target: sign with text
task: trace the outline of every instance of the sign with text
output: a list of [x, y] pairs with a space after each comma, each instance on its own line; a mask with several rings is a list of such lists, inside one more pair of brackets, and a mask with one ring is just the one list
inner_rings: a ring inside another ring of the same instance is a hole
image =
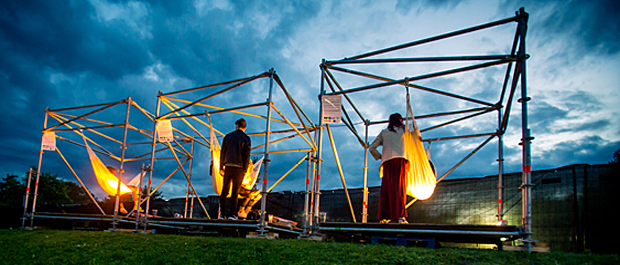
[[157, 128], [158, 138], [159, 142], [172, 142], [173, 140], [173, 131], [170, 120], [159, 120], [157, 124]]
[[322, 95], [322, 109], [321, 118], [324, 124], [337, 124], [341, 123], [341, 95]]
[[56, 142], [55, 133], [53, 132], [45, 132], [42, 137], [42, 140], [41, 149], [47, 151], [55, 151], [56, 149]]

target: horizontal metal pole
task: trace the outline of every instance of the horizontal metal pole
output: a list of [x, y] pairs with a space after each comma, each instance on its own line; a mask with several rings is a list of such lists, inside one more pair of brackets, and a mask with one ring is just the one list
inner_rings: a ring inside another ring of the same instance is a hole
[[170, 112], [166, 114], [159, 116], [158, 119], [166, 118], [166, 117], [184, 110], [202, 102], [209, 99], [239, 87], [249, 83], [259, 78], [261, 78], [261, 76], [255, 76], [244, 80], [240, 82], [213, 93], [204, 97], [198, 99], [188, 104]]
[[38, 218], [57, 219], [78, 220], [88, 220], [107, 221], [111, 221], [114, 219], [113, 216], [106, 216], [108, 215], [101, 217], [90, 217], [70, 216], [51, 215], [41, 214], [36, 214], [35, 212], [34, 217]]
[[[293, 129], [286, 129], [288, 130], [270, 131], [269, 134], [270, 134], [291, 133], [296, 131]], [[263, 132], [259, 132], [247, 133], [248, 136], [257, 136], [264, 135], [268, 132], [265, 131]], [[313, 127], [307, 127], [307, 129], [311, 132], [315, 130], [315, 128]], [[303, 129], [305, 128], [300, 128]]]
[[[58, 136], [56, 137], [60, 139], [59, 140], [65, 141], [82, 147], [85, 148], [87, 147], [83, 144], [76, 142], [72, 140]], [[101, 151], [98, 149], [90, 149], [93, 150], [95, 152], [100, 153], [100, 154], [112, 157], [115, 157], [115, 155], [107, 150], [105, 149], [101, 149], [105, 151]], [[102, 148], [102, 147], [96, 144], [95, 144], [97, 147]]]
[[443, 141], [448, 140], [452, 140], [470, 138], [483, 137], [488, 136], [497, 135], [497, 133], [485, 133], [481, 134], [477, 134], [458, 136], [448, 137], [434, 138], [424, 139], [421, 141], [426, 142]]
[[[165, 228], [177, 229], [182, 230], [188, 230], [191, 228], [179, 226], [168, 225], [160, 224], [148, 223], [148, 226], [160, 227]], [[133, 221], [132, 223], [134, 223]]]
[[300, 232], [283, 228], [279, 227], [271, 226], [268, 225], [264, 227], [270, 230], [273, 230], [285, 232], [292, 233], [300, 235], [302, 233]]
[[203, 112], [203, 113], [190, 114], [186, 115], [183, 115], [168, 117], [163, 118], [166, 120], [175, 120], [188, 118], [195, 117], [205, 116], [207, 114]]
[[264, 106], [268, 104], [268, 102], [262, 102], [260, 103], [252, 104], [248, 105], [231, 108], [219, 110], [211, 111], [205, 111], [205, 114], [215, 114], [238, 110], [251, 108], [255, 107]]
[[[423, 75], [396, 80], [366, 86], [328, 93], [324, 95], [336, 95], [357, 92], [370, 89], [395, 85], [399, 84], [404, 86], [407, 85], [414, 87], [421, 88], [421, 86], [405, 83], [408, 82], [426, 79], [447, 75], [468, 71], [484, 68], [507, 63], [512, 61], [502, 60], [494, 61], [475, 65], [463, 67], [442, 71], [432, 73]], [[494, 104], [487, 103], [486, 104], [492, 105]]]
[[513, 17], [483, 24], [476, 26], [439, 35], [432, 37], [399, 45], [370, 52], [346, 58], [344, 59], [350, 59], [352, 60], [359, 59], [376, 55], [392, 51], [410, 47], [422, 44], [439, 40], [452, 37], [487, 28], [493, 27], [504, 24], [518, 21], [519, 16], [515, 16]]
[[92, 129], [99, 129], [106, 128], [119, 127], [121, 128], [125, 126], [122, 124], [114, 124], [112, 125], [103, 125], [99, 126], [83, 127], [71, 128], [61, 129], [43, 130], [41, 131], [48, 132], [59, 132], [76, 131]]
[[[302, 152], [306, 152], [313, 151], [313, 149], [311, 148], [308, 148], [304, 149], [291, 149], [287, 150], [271, 151], [267, 152], [270, 154], [283, 153]], [[251, 153], [251, 155], [257, 155], [264, 154], [264, 152], [263, 151], [259, 152]]]
[[[115, 125], [112, 123], [106, 122], [98, 120], [86, 118], [82, 117], [80, 120], [86, 121], [103, 124], [108, 125]], [[58, 116], [71, 118], [75, 118], [78, 116], [72, 115], [71, 115], [64, 113], [60, 113], [57, 112], [53, 113], [49, 113], [49, 115], [58, 115]], [[69, 120], [67, 119], [66, 119], [64, 120]]]
[[102, 103], [100, 104], [88, 105], [73, 107], [57, 109], [51, 109], [45, 111], [47, 112], [55, 112], [72, 110], [88, 108], [106, 106], [116, 105], [119, 104], [124, 103], [128, 100], [124, 99], [123, 100], [116, 102]]
[[[462, 110], [447, 112], [432, 114], [422, 115], [413, 117], [417, 120], [430, 118], [446, 116], [461, 114], [473, 112], [477, 112], [481, 111], [492, 110], [496, 109], [496, 107], [480, 107], [482, 108], [477, 108]], [[389, 120], [381, 120], [377, 121], [371, 121], [368, 125], [384, 124], [389, 122]], [[411, 120], [410, 116], [402, 119], [406, 120]]]
[[350, 64], [361, 64], [384, 63], [397, 63], [420, 62], [449, 61], [469, 61], [492, 60], [511, 60], [515, 61], [519, 59], [519, 57], [515, 55], [481, 55], [479, 56], [456, 56], [434, 57], [425, 57], [403, 58], [394, 58], [372, 59], [363, 59], [359, 60], [347, 59], [331, 61], [326, 61], [325, 64], [327, 65]]
[[[101, 108], [93, 110], [87, 113], [68, 120], [60, 124], [55, 125], [51, 127], [46, 128], [43, 132], [48, 131], [61, 126], [71, 123], [82, 118], [99, 112], [109, 108], [113, 107], [122, 103], [126, 103], [127, 101], [128, 100], [125, 100], [115, 103], [100, 105], [97, 106], [102, 106]], [[50, 111], [46, 112], [47, 113]]]
[[494, 109], [489, 109], [476, 113], [463, 117], [459, 118], [440, 124], [423, 129], [420, 130], [421, 133], [435, 129], [448, 125], [465, 120], [481, 115], [491, 112]]
[[149, 225], [152, 224], [161, 224], [182, 225], [197, 225], [210, 226], [231, 227], [248, 227], [253, 228], [258, 226], [258, 222], [256, 223], [251, 224], [235, 223], [226, 223], [226, 221], [222, 221], [208, 222], [198, 222], [176, 221], [171, 221], [163, 220], [149, 219]]
[[[245, 112], [237, 111], [233, 111], [231, 112], [235, 113], [252, 117], [260, 118], [265, 120], [268, 118], [265, 116], [259, 115]], [[209, 108], [221, 110], [225, 109], [224, 108], [213, 106], [208, 105], [200, 103], [198, 103], [194, 105]], [[167, 100], [185, 103], [191, 103], [191, 101], [175, 98], [166, 98]], [[281, 123], [287, 123], [283, 120], [272, 118], [271, 121], [273, 121]], [[224, 134], [216, 130], [216, 133], [218, 133], [224, 136]], [[294, 125], [298, 126], [302, 126], [302, 125], [294, 123]]]
[[356, 92], [367, 90], [375, 88], [385, 87], [395, 85], [404, 85], [404, 83], [406, 79], [399, 79], [401, 80], [397, 80], [380, 83], [351, 89], [325, 93], [324, 95], [337, 95]]
[[203, 86], [192, 88], [176, 91], [167, 93], [163, 93], [157, 96], [167, 96], [185, 93], [214, 87], [231, 84], [234, 83], [241, 82], [248, 79], [255, 78], [261, 76], [268, 76], [268, 72], [264, 72], [264, 73], [257, 75], [253, 77], [248, 77], [229, 81]]
[[520, 233], [517, 231], [508, 232], [510, 231], [486, 231], [464, 230], [441, 230], [411, 229], [403, 229], [381, 228], [369, 228], [347, 227], [319, 227], [319, 230], [328, 231], [340, 231], [363, 232], [384, 232], [407, 233], [417, 233], [434, 234], [457, 235], [483, 235], [508, 237], [513, 236], [520, 236]]

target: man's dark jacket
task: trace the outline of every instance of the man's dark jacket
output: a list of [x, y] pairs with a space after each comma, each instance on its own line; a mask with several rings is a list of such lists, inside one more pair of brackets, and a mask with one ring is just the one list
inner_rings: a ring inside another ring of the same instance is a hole
[[251, 140], [243, 131], [238, 129], [230, 133], [225, 136], [223, 141], [220, 156], [220, 168], [223, 169], [225, 164], [230, 163], [242, 166], [244, 172], [247, 170], [249, 162], [251, 145]]

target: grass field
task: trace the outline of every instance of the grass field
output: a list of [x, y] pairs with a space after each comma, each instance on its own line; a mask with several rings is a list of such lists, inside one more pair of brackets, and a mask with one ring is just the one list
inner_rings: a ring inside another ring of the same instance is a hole
[[124, 232], [37, 230], [33, 231], [11, 230], [0, 230], [0, 264], [422, 264], [426, 265], [431, 264], [620, 264], [620, 257], [616, 255], [575, 254], [567, 253], [536, 253], [529, 255], [527, 253], [486, 250], [434, 249], [367, 244], [342, 243], [276, 239], [276, 240], [196, 236], [140, 234]]

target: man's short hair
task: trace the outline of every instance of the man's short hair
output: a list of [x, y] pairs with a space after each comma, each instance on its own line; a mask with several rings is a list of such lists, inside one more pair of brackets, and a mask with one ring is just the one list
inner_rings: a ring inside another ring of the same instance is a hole
[[239, 126], [239, 128], [246, 128], [247, 126], [246, 120], [243, 118], [238, 119], [235, 123], [235, 125]]

